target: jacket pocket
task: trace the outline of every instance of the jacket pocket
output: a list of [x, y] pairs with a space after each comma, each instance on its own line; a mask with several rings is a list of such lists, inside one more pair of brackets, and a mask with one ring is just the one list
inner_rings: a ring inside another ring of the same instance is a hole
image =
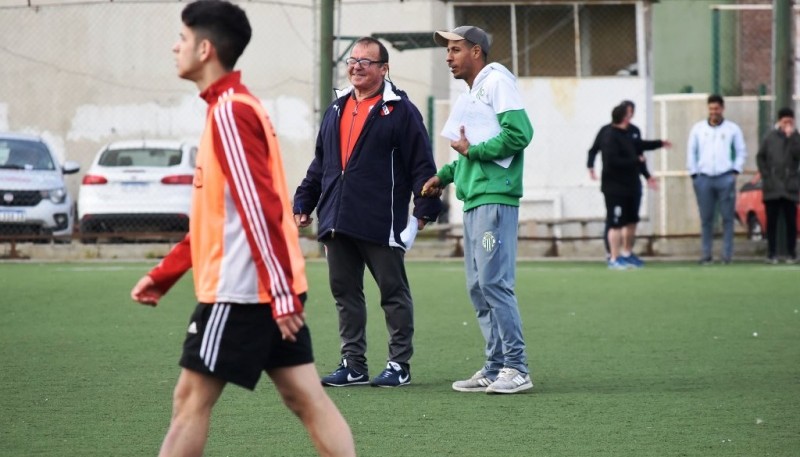
[[486, 183], [485, 192], [492, 194], [508, 194], [511, 188], [511, 182], [508, 170], [492, 162], [483, 162], [480, 165], [483, 172], [486, 177]]
[[800, 175], [793, 173], [787, 177], [786, 182], [786, 188], [787, 192], [796, 194], [796, 193], [800, 192]]

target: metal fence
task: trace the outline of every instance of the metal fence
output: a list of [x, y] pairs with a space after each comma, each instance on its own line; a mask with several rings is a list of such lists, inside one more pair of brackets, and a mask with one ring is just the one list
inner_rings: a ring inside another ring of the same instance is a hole
[[[184, 146], [200, 140], [206, 107], [193, 84], [176, 78], [172, 47], [179, 37], [180, 13], [187, 3], [176, 0], [3, 0], [0, 4], [0, 56], [3, 60], [0, 82], [0, 131], [31, 134], [31, 144], [43, 144], [52, 152], [54, 167], [41, 167], [31, 162], [15, 164], [17, 149], [24, 147], [0, 138], [0, 241], [47, 243], [77, 241], [85, 243], [172, 241], [181, 238], [188, 228], [189, 199], [195, 152]], [[308, 1], [240, 1], [254, 26], [254, 37], [238, 65], [243, 71], [246, 85], [266, 104], [287, 150], [313, 150], [317, 47], [314, 6]], [[307, 157], [287, 154], [286, 163], [293, 171], [307, 165]], [[61, 176], [57, 168], [66, 161], [77, 163], [81, 171]]]
[[[194, 86], [175, 77], [171, 47], [177, 38], [180, 12], [186, 1], [173, 0], [1, 0], [0, 5], [0, 129], [36, 134], [51, 148], [55, 163], [76, 162], [81, 171], [63, 176], [64, 184], [25, 190], [14, 184], [16, 178], [0, 177], [0, 241], [15, 241], [104, 243], [179, 239], [186, 230], [186, 221], [174, 207], [166, 218], [153, 208], [107, 218], [85, 219], [86, 210], [80, 205], [83, 188], [103, 189], [105, 176], [90, 172], [95, 160], [112, 142], [142, 142], [127, 149], [146, 149], [147, 158], [174, 171], [160, 175], [153, 187], [163, 188], [161, 197], [181, 194], [187, 179], [182, 167], [192, 164], [191, 154], [172, 164], [170, 149], [146, 146], [151, 140], [166, 139], [182, 144], [199, 139], [206, 109]], [[522, 78], [526, 88], [547, 85], [548, 96], [566, 120], [583, 119], [573, 111], [580, 81], [625, 82], [649, 73], [639, 66], [648, 61], [646, 2], [610, 1], [540, 2], [520, 1], [342, 0], [336, 2], [334, 62], [343, 60], [354, 37], [379, 34], [390, 49], [392, 80], [411, 97], [429, 124], [435, 146], [443, 142], [433, 126], [441, 122], [452, 87], [442, 48], [431, 48], [431, 31], [468, 23], [483, 27], [493, 37], [491, 60], [500, 62]], [[241, 0], [254, 26], [254, 37], [239, 65], [251, 90], [264, 102], [280, 137], [290, 188], [301, 181], [312, 155], [318, 120], [319, 0]], [[577, 126], [569, 122], [558, 123], [538, 114], [539, 105], [530, 107], [538, 138], [549, 137], [558, 139], [538, 146], [531, 159], [537, 162], [527, 182], [542, 180], [540, 199], [526, 204], [523, 235], [567, 251], [561, 241], [583, 239], [597, 243], [602, 235], [602, 201], [596, 183], [587, 182], [584, 157], [592, 141], [582, 141], [567, 152], [561, 146], [587, 128], [589, 139], [606, 120], [611, 109], [620, 97], [608, 104], [577, 107], [602, 113], [603, 122]], [[726, 95], [770, 93], [770, 11], [720, 10], [716, 46], [720, 87]], [[645, 235], [687, 234], [680, 216], [663, 222], [660, 197], [647, 196], [644, 203]], [[29, 194], [41, 202], [68, 202], [69, 209], [53, 211], [46, 225], [37, 220], [21, 220], [19, 205]], [[132, 178], [119, 185], [122, 194], [144, 198], [146, 185]], [[653, 137], [666, 137], [679, 144], [684, 141], [669, 124], [662, 129], [659, 115]], [[550, 194], [567, 181], [562, 200], [573, 209], [561, 213]], [[663, 155], [650, 155], [656, 173], [678, 173], [680, 159], [668, 167], [656, 166]], [[653, 102], [642, 95], [636, 120], [647, 131], [644, 107]], [[334, 69], [334, 88], [347, 84], [344, 65]], [[11, 148], [0, 142], [0, 167], [9, 160]], [[117, 155], [115, 165], [122, 167], [125, 154]], [[686, 117], [676, 116], [675, 124], [687, 124]], [[691, 120], [701, 119], [703, 113], [691, 112]], [[448, 157], [436, 156], [439, 166]]]

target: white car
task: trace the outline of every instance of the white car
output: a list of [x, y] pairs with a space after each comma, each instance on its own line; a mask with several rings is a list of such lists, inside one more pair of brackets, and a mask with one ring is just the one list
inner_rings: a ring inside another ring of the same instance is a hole
[[82, 181], [79, 194], [78, 213], [83, 241], [94, 241], [88, 235], [100, 233], [185, 232], [188, 228], [197, 146], [191, 143], [167, 140], [135, 140], [110, 143], [99, 151]]
[[74, 212], [73, 202], [65, 186], [64, 175], [75, 173], [81, 168], [77, 162], [67, 160], [62, 166], [44, 141], [37, 136], [7, 133], [0, 133], [0, 239], [30, 240], [45, 241], [52, 236], [58, 241], [70, 241], [73, 232]]

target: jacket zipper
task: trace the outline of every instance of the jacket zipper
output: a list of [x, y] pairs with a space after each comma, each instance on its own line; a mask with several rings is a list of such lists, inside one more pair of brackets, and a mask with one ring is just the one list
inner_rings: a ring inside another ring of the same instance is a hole
[[[347, 165], [355, 154], [359, 145], [361, 137], [366, 133], [372, 121], [377, 114], [378, 110], [374, 112], [369, 113], [359, 138], [354, 146], [353, 151], [347, 161]], [[341, 182], [340, 185], [343, 190], [345, 177], [345, 168], [343, 165], [340, 177]], [[335, 238], [335, 226], [338, 226], [338, 222], [340, 211], [337, 214], [337, 220], [334, 226], [331, 230], [331, 238]], [[341, 207], [341, 201], [343, 192], [339, 192], [339, 207]], [[385, 104], [385, 100], [382, 100], [379, 107], [375, 108], [381, 109]], [[352, 130], [352, 123], [351, 125], [351, 132]], [[348, 144], [350, 140], [348, 137]]]

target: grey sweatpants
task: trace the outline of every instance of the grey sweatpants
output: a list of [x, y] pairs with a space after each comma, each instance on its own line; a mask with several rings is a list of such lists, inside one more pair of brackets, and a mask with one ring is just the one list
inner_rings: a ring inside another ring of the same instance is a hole
[[486, 362], [482, 372], [493, 377], [504, 367], [514, 368], [524, 373], [529, 373], [525, 344], [522, 332], [522, 324], [515, 292], [515, 279], [518, 217], [518, 207], [498, 204], [485, 204], [464, 212], [464, 246], [467, 287], [485, 343]]

